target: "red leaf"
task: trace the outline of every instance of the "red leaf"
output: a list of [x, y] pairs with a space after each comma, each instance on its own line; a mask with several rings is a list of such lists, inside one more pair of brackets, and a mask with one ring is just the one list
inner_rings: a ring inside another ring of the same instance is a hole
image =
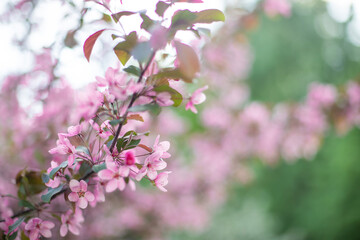
[[142, 116], [138, 114], [134, 114], [127, 117], [128, 120], [135, 120], [139, 121], [144, 122], [144, 120]]
[[103, 29], [96, 32], [87, 38], [84, 44], [83, 48], [84, 54], [87, 60], [89, 61], [92, 50], [95, 43], [98, 38], [102, 33], [102, 32], [107, 29]]
[[145, 145], [141, 144], [138, 144], [138, 147], [140, 147], [149, 152], [150, 152], [154, 151], [149, 147]]
[[195, 77], [196, 73], [200, 71], [200, 63], [198, 57], [196, 53], [191, 46], [182, 43], [177, 41], [175, 41], [175, 46], [177, 53], [177, 57], [179, 61], [179, 68], [182, 74], [184, 74], [186, 78], [190, 79], [190, 82]]

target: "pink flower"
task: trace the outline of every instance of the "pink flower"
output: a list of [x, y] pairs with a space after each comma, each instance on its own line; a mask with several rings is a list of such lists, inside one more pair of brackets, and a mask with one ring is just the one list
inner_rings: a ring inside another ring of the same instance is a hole
[[48, 153], [53, 154], [57, 153], [63, 155], [69, 154], [68, 159], [68, 166], [72, 166], [74, 162], [76, 151], [76, 149], [75, 148], [65, 136], [61, 134], [59, 134], [58, 133], [59, 139], [57, 142], [57, 147], [50, 149]]
[[[61, 180], [59, 176], [57, 176], [57, 173], [52, 181], [52, 179], [48, 180], [50, 181], [44, 184], [47, 186], [53, 188], [57, 188], [60, 184]], [[51, 167], [47, 169], [47, 172], [49, 175], [51, 171], [55, 168], [59, 166], [59, 164], [57, 162], [53, 161], [51, 161]]]
[[40, 234], [45, 237], [49, 239], [52, 235], [50, 229], [54, 228], [55, 224], [49, 221], [44, 221], [39, 218], [31, 218], [25, 226], [25, 230], [30, 232], [29, 233], [28, 237], [29, 235], [30, 240], [36, 240], [40, 239]]
[[87, 183], [83, 180], [80, 181], [80, 182], [74, 179], [72, 179], [69, 184], [70, 188], [72, 192], [68, 195], [68, 199], [72, 202], [75, 202], [77, 206], [83, 209], [85, 209], [87, 207], [88, 203], [94, 201], [95, 199], [94, 194], [89, 191], [87, 191]]
[[90, 202], [91, 206], [94, 207], [95, 207], [97, 202], [105, 202], [105, 198], [104, 189], [105, 182], [101, 181], [99, 178], [95, 178], [96, 184], [94, 190], [95, 201]]
[[115, 162], [106, 162], [107, 169], [101, 170], [98, 174], [99, 178], [103, 180], [108, 180], [108, 181], [105, 188], [106, 192], [112, 192], [116, 190], [117, 188], [121, 191], [123, 191], [124, 190], [126, 185], [125, 181], [123, 177], [127, 177], [129, 174], [129, 169], [120, 167], [117, 166]]
[[266, 14], [271, 17], [275, 16], [279, 14], [285, 16], [285, 17], [289, 17], [291, 14], [291, 4], [286, 0], [266, 0], [264, 4], [264, 9]]
[[68, 128], [68, 133], [66, 134], [61, 134], [67, 137], [70, 137], [80, 134], [82, 129], [82, 127], [79, 123], [79, 125], [71, 126]]
[[60, 233], [61, 237], [67, 236], [68, 230], [75, 235], [79, 235], [80, 234], [80, 230], [81, 224], [84, 220], [82, 213], [80, 209], [76, 208], [74, 213], [72, 210], [68, 210], [66, 213], [66, 214], [61, 215], [61, 221], [62, 223], [60, 229]]
[[167, 92], [160, 92], [162, 93], [158, 93], [156, 97], [156, 101], [158, 105], [163, 107], [168, 106], [170, 106], [174, 104], [174, 103], [171, 99], [171, 94]]
[[310, 88], [309, 92], [307, 96], [307, 100], [308, 104], [316, 108], [328, 108], [332, 106], [335, 102], [337, 97], [337, 90], [333, 85], [327, 84], [315, 83], [310, 84]]
[[198, 89], [194, 92], [190, 98], [188, 103], [186, 105], [186, 110], [190, 109], [194, 114], [198, 113], [198, 112], [194, 105], [197, 105], [203, 103], [206, 99], [206, 97], [204, 93], [202, 92], [207, 89], [208, 89], [208, 86], [205, 86], [205, 87]]
[[172, 173], [170, 172], [172, 171], [166, 171], [164, 172], [163, 172], [158, 175], [157, 176], [155, 180], [154, 181], [157, 188], [164, 192], [168, 192], [167, 191], [164, 187], [165, 186], [168, 184], [168, 174]]
[[[5, 221], [0, 223], [0, 229], [4, 231], [5, 234], [9, 234], [9, 227], [15, 223], [15, 219], [13, 219], [9, 216], [10, 217], [5, 217], [4, 219]], [[13, 232], [17, 231], [18, 229], [17, 227]]]
[[154, 152], [159, 153], [161, 158], [167, 158], [171, 157], [171, 154], [167, 152], [169, 150], [170, 146], [170, 142], [168, 141], [163, 141], [159, 143], [160, 135], [158, 135], [155, 140], [155, 142], [153, 148]]
[[96, 122], [95, 123], [92, 119], [90, 120], [89, 121], [90, 125], [96, 130], [98, 134], [101, 138], [106, 139], [113, 134], [109, 131], [108, 131], [111, 127], [110, 123], [109, 125], [109, 120], [103, 122], [100, 127]]
[[110, 87], [116, 85], [117, 82], [121, 82], [122, 83], [126, 81], [126, 75], [119, 73], [119, 69], [115, 69], [110, 67], [106, 70], [105, 74], [105, 78], [100, 77], [96, 77], [98, 87]]
[[163, 170], [167, 166], [166, 162], [160, 159], [162, 152], [158, 152], [160, 151], [152, 153], [149, 157], [146, 158], [143, 166], [140, 170], [136, 177], [136, 180], [140, 181], [146, 174], [148, 176], [150, 180], [154, 180], [157, 176], [157, 170]]

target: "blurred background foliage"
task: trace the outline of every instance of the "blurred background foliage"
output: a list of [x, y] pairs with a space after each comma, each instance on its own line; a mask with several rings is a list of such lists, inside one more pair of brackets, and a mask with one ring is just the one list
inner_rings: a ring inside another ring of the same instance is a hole
[[[246, 185], [233, 184], [229, 188], [230, 196], [225, 205], [217, 211], [209, 227], [201, 233], [191, 233], [177, 232], [172, 234], [172, 239], [195, 239], [286, 240], [305, 240], [360, 239], [360, 191], [358, 185], [360, 181], [360, 130], [355, 128], [342, 137], [331, 130], [324, 140], [323, 146], [314, 159], [310, 161], [301, 159], [291, 164], [281, 161], [271, 168], [255, 158], [252, 164], [255, 174], [254, 180]], [[357, 79], [359, 72], [360, 48], [352, 44], [347, 37], [347, 27], [353, 16], [343, 23], [335, 22], [327, 12], [326, 3], [322, 1], [304, 1], [293, 5], [292, 16], [288, 18], [278, 17], [272, 19], [260, 13], [257, 27], [248, 32], [249, 41], [255, 57], [251, 72], [247, 80], [251, 90], [251, 99], [273, 104], [282, 101], [302, 101], [311, 82], [316, 81], [340, 85], [351, 79]]]

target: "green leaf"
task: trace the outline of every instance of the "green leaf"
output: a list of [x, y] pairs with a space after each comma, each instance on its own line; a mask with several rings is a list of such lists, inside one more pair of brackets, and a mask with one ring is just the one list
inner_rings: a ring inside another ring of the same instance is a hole
[[24, 231], [21, 231], [21, 240], [30, 240], [28, 236], [25, 235]]
[[48, 174], [47, 173], [43, 173], [41, 176], [42, 177], [42, 181], [45, 183], [48, 183], [50, 180], [50, 178]]
[[141, 42], [137, 44], [131, 52], [131, 54], [134, 58], [140, 62], [144, 62], [147, 61], [151, 54], [151, 46], [149, 42], [150, 41], [144, 41], [146, 42]]
[[48, 192], [45, 194], [41, 196], [42, 201], [48, 203], [50, 203], [51, 199], [53, 196], [61, 191], [64, 185], [63, 184], [58, 187], [56, 188], [48, 188]]
[[173, 105], [174, 107], [178, 107], [182, 102], [183, 98], [181, 94], [179, 92], [167, 85], [162, 85], [155, 88], [154, 87], [154, 91], [159, 93], [162, 92], [167, 92], [171, 94], [171, 99], [174, 103]]
[[112, 21], [110, 16], [107, 14], [103, 13], [101, 20], [105, 21], [106, 23], [110, 23]]
[[141, 72], [140, 68], [137, 67], [133, 65], [130, 65], [129, 67], [122, 69], [126, 72], [132, 74], [136, 76], [140, 76]]
[[192, 78], [190, 78], [183, 74], [183, 73], [179, 68], [176, 68], [172, 69], [165, 69], [156, 74], [152, 76], [155, 80], [169, 79], [173, 79], [178, 80], [176, 79], [181, 79], [186, 82], [190, 83], [192, 82]]
[[14, 224], [10, 225], [8, 229], [8, 235], [9, 237], [11, 233], [17, 228], [18, 228], [25, 219], [25, 216], [21, 216], [23, 217], [19, 217], [18, 220], [16, 220]]
[[136, 45], [138, 40], [137, 33], [134, 31], [125, 37], [125, 41], [123, 41], [119, 43], [114, 47], [114, 51], [116, 55], [122, 64], [125, 65], [130, 58], [131, 57], [130, 53], [132, 50]]
[[156, 8], [155, 12], [161, 17], [163, 17], [164, 13], [168, 8], [170, 5], [170, 4], [160, 1], [159, 1], [156, 6]]
[[117, 13], [111, 15], [111, 16], [116, 23], [119, 21], [122, 16], [127, 16], [135, 14], [135, 12], [126, 11], [122, 11]]
[[110, 136], [109, 136], [108, 140], [106, 141], [106, 145], [109, 149], [112, 144], [114, 136], [112, 135]]
[[131, 136], [137, 136], [137, 133], [135, 131], [131, 130], [127, 132], [123, 135], [123, 139], [124, 138]]
[[114, 40], [118, 38], [119, 38], [121, 37], [115, 34], [111, 34], [112, 39]]
[[140, 143], [141, 139], [134, 139], [129, 142], [131, 143], [129, 143], [125, 146], [124, 150], [126, 150], [134, 148]]
[[80, 175], [83, 177], [92, 172], [92, 166], [87, 162], [86, 161], [82, 162], [82, 163], [79, 170]]
[[68, 161], [66, 161], [62, 162], [58, 167], [53, 168], [51, 172], [49, 173], [49, 177], [52, 179], [54, 179], [56, 173], [61, 169], [63, 169], [67, 167], [68, 165]]
[[15, 232], [11, 235], [10, 236], [6, 236], [6, 240], [15, 240], [15, 239], [17, 236], [18, 235], [18, 231]]
[[29, 196], [33, 195], [38, 194], [44, 190], [46, 189], [46, 187], [43, 182], [42, 177], [43, 172], [39, 171], [28, 171], [27, 169], [23, 169], [17, 174], [16, 179], [16, 184], [18, 187], [18, 194], [19, 198], [24, 199]]
[[83, 46], [83, 51], [86, 58], [89, 61], [93, 47], [98, 38], [102, 33], [102, 32], [107, 29], [102, 29], [89, 36], [86, 40]]
[[106, 163], [101, 163], [103, 164], [98, 164], [93, 166], [92, 169], [95, 173], [97, 173], [102, 170], [106, 169]]
[[34, 205], [28, 201], [25, 200], [21, 200], [18, 202], [19, 206], [24, 207], [26, 207], [30, 209], [36, 209]]
[[188, 10], [180, 10], [176, 12], [175, 13], [172, 18], [171, 28], [174, 29], [178, 30], [182, 29], [184, 30], [191, 26], [192, 26], [194, 21], [197, 17], [195, 13]]
[[122, 120], [120, 119], [117, 119], [109, 121], [109, 123], [111, 126], [115, 126], [119, 124]]
[[161, 109], [157, 104], [146, 104], [144, 105], [140, 105], [134, 106], [128, 109], [129, 112], [138, 112], [149, 111], [156, 115], [160, 113]]
[[147, 31], [153, 26], [154, 22], [152, 19], [145, 14], [143, 13], [140, 14], [140, 15], [143, 21], [141, 25], [139, 26], [143, 29], [147, 30]]
[[123, 65], [125, 65], [131, 57], [131, 55], [127, 52], [123, 50], [118, 50], [114, 49], [114, 51], [117, 57], [122, 64]]
[[225, 16], [223, 12], [217, 9], [208, 9], [196, 13], [196, 18], [194, 21], [194, 23], [210, 23], [218, 21], [220, 21], [224, 22], [225, 20]]
[[191, 30], [194, 24], [201, 23], [210, 23], [218, 21], [225, 21], [225, 16], [220, 10], [214, 9], [207, 9], [209, 10], [205, 10], [198, 12], [192, 12], [188, 10], [180, 10], [176, 12], [175, 13], [172, 18], [171, 28], [170, 26], [171, 31], [170, 36], [174, 37], [177, 31], [180, 30]]
[[77, 148], [76, 146], [76, 151], [79, 152], [83, 152], [87, 154], [88, 155], [90, 155], [90, 153], [87, 147], [83, 146], [78, 146]]

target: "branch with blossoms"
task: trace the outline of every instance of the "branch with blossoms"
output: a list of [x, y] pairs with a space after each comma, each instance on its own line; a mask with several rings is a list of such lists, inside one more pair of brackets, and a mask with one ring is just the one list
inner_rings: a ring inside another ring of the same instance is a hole
[[[225, 20], [222, 11], [214, 9], [200, 11], [178, 10], [171, 17], [170, 27], [166, 27], [167, 19], [163, 15], [179, 1], [159, 1], [156, 6], [157, 20], [151, 18], [144, 12], [123, 11], [112, 13], [109, 1], [92, 1], [102, 6], [108, 11], [115, 24], [120, 22], [121, 18], [125, 16], [136, 15], [142, 19], [141, 28], [151, 37], [147, 38], [135, 31], [124, 35], [117, 32], [111, 35], [116, 44], [113, 50], [122, 66], [117, 68], [108, 68], [104, 78], [97, 77], [97, 83], [90, 84], [77, 103], [76, 111], [80, 120], [79, 124], [69, 127], [66, 133], [59, 133], [56, 146], [48, 151], [54, 156], [50, 167], [45, 171], [23, 169], [16, 177], [16, 181], [19, 204], [23, 210], [15, 214], [6, 216], [0, 221], [4, 224], [6, 239], [16, 239], [25, 236], [32, 240], [51, 237], [54, 226], [53, 218], [60, 223], [60, 236], [64, 237], [70, 232], [77, 235], [84, 219], [82, 210], [105, 201], [105, 192], [109, 193], [127, 188], [135, 190], [137, 181], [147, 181], [163, 192], [167, 191], [165, 187], [168, 183], [168, 175], [172, 172], [164, 169], [168, 166], [165, 160], [171, 156], [168, 152], [171, 143], [167, 141], [161, 141], [158, 134], [152, 147], [145, 143], [149, 132], [136, 129], [137, 122], [146, 122], [144, 116], [147, 111], [155, 115], [160, 113], [162, 107], [173, 106], [177, 107], [182, 103], [183, 97], [176, 88], [176, 80], [191, 83], [199, 71], [200, 65], [197, 55], [191, 46], [176, 40], [177, 31], [190, 31], [201, 37], [196, 25]], [[105, 31], [117, 31], [112, 29], [102, 29], [91, 35], [85, 42], [83, 48], [85, 57], [89, 62], [95, 42]], [[202, 87], [190, 97], [186, 107], [196, 113], [195, 105], [202, 103], [206, 98], [202, 92], [208, 87]], [[157, 55], [160, 51], [164, 52], [162, 61], [176, 60], [167, 68], [160, 68], [157, 63]], [[62, 215], [54, 210], [54, 200], [58, 198], [57, 205], [63, 206]], [[170, 47], [176, 50], [175, 56], [167, 52]], [[198, 3], [202, 1], [187, 1], [191, 3]], [[63, 203], [58, 196], [64, 196]]]

